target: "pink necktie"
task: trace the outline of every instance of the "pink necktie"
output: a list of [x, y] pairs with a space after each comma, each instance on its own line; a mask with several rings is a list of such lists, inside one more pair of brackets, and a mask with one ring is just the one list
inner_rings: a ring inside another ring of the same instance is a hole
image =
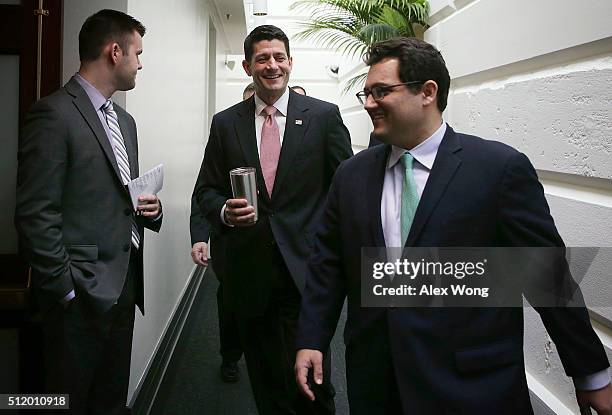
[[271, 196], [274, 185], [275, 177], [281, 149], [279, 128], [274, 115], [277, 110], [274, 106], [266, 106], [262, 112], [266, 114], [266, 118], [263, 125], [261, 133], [260, 154], [260, 162], [268, 194]]

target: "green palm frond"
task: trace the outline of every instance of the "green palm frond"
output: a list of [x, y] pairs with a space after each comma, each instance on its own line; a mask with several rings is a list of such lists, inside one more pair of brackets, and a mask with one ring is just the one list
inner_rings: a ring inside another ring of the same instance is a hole
[[[310, 21], [298, 23], [302, 30], [296, 34], [295, 38], [303, 40], [310, 40], [319, 46], [336, 50], [348, 56], [363, 56], [369, 46], [379, 41], [399, 36], [415, 37], [414, 24], [428, 28], [429, 5], [428, 0], [298, 0], [290, 6], [290, 10], [302, 10], [311, 12]], [[345, 93], [359, 83], [364, 81], [366, 76], [362, 74], [348, 80], [344, 88]]]
[[367, 73], [363, 73], [353, 77], [347, 81], [346, 82], [341, 93], [346, 94], [351, 91], [354, 87], [358, 86], [362, 87], [365, 83], [365, 81], [367, 77]]

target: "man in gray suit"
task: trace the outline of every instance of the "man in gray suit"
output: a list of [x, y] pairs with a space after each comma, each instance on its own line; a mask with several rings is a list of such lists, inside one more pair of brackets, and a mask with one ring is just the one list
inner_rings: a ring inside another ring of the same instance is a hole
[[19, 234], [20, 250], [31, 266], [34, 297], [43, 317], [46, 393], [70, 393], [71, 414], [124, 414], [127, 395], [135, 304], [143, 311], [143, 260], [144, 226], [157, 232], [161, 225], [161, 203], [155, 195], [141, 195], [135, 212], [125, 183], [138, 176], [138, 148], [135, 122], [128, 113], [109, 99], [115, 91], [134, 89], [137, 71], [143, 68], [139, 60], [145, 28], [141, 23], [124, 13], [112, 10], [101, 10], [86, 20], [79, 34], [80, 69], [63, 88], [36, 103], [26, 117], [19, 143], [17, 197], [15, 221]]

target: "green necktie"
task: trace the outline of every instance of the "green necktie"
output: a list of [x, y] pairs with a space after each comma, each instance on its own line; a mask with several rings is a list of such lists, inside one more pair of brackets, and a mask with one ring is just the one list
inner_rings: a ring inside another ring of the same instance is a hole
[[401, 206], [401, 236], [402, 248], [405, 244], [415, 215], [419, 200], [417, 189], [413, 174], [413, 157], [410, 153], [406, 152], [401, 158], [400, 160], [404, 168], [404, 178], [402, 187]]

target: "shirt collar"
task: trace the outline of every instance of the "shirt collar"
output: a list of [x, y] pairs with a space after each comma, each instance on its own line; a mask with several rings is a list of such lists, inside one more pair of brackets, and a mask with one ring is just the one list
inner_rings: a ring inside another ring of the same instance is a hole
[[[429, 170], [433, 167], [436, 155], [441, 142], [445, 134], [447, 126], [445, 122], [442, 122], [441, 126], [428, 138], [417, 146], [410, 150], [409, 152], [414, 158], [418, 162]], [[387, 170], [395, 166], [403, 155], [408, 150], [398, 147], [392, 145], [392, 149], [387, 164]]]
[[77, 72], [75, 75], [75, 78], [85, 91], [94, 107], [96, 111], [100, 110], [107, 100], [98, 89], [97, 89]]
[[[289, 97], [289, 88], [287, 88], [283, 94], [277, 101], [272, 104], [277, 110], [281, 115], [286, 116], [287, 112]], [[255, 94], [254, 99], [255, 97], [255, 115], [261, 115], [261, 113], [264, 109], [268, 105]]]

